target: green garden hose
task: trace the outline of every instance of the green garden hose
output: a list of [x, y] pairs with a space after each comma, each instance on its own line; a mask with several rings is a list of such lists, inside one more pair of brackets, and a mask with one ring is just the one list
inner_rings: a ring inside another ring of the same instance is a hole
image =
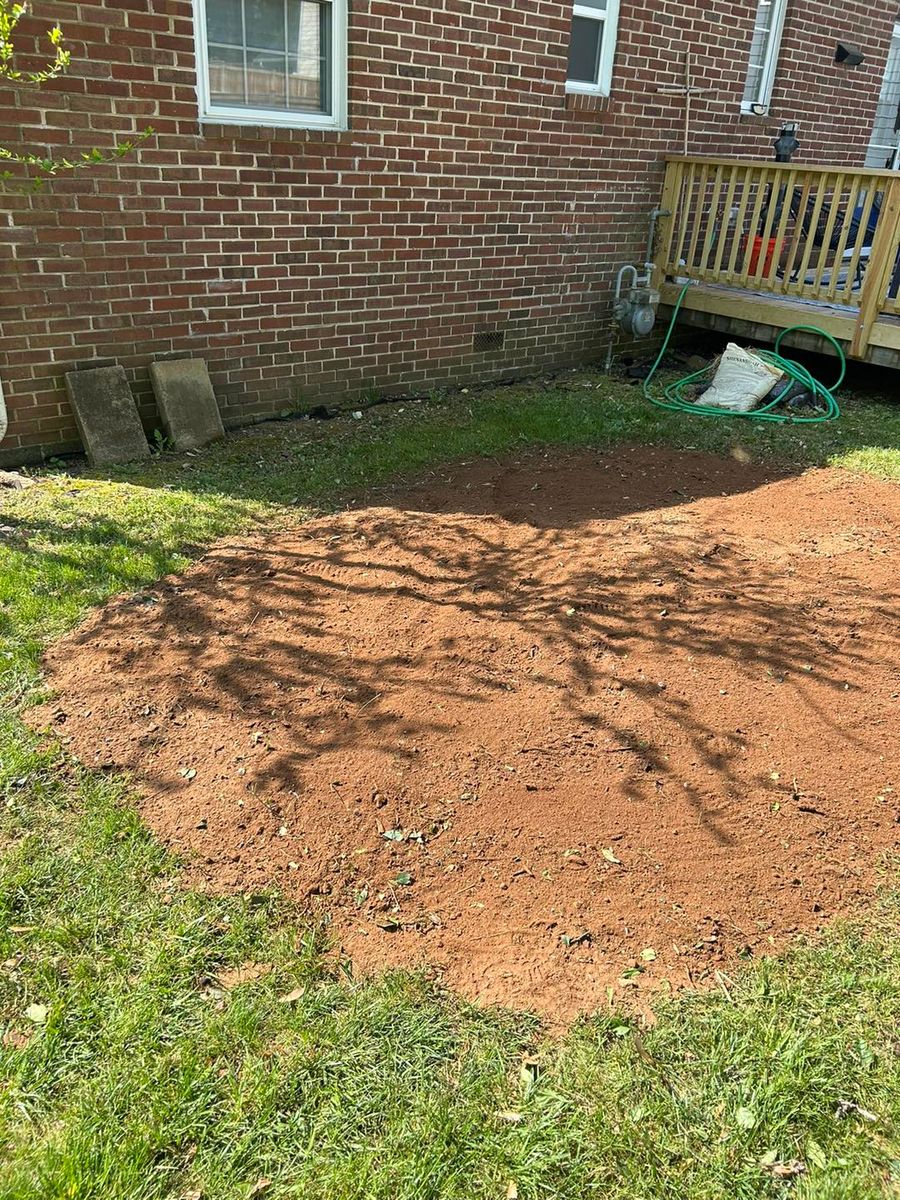
[[[692, 402], [686, 395], [688, 388], [710, 381], [712, 369], [708, 367], [664, 388], [664, 399], [652, 396], [650, 386], [668, 349], [683, 302], [691, 284], [690, 280], [684, 287], [677, 301], [663, 346], [644, 384], [644, 395], [653, 404], [663, 409], [715, 417], [741, 417], [753, 420], [794, 424], [813, 424], [834, 420], [840, 418], [840, 409], [834, 394], [844, 381], [846, 374], [846, 358], [841, 346], [830, 334], [813, 325], [796, 325], [782, 331], [775, 342], [775, 351], [756, 351], [760, 358], [804, 387], [811, 394], [822, 411], [814, 416], [803, 417], [774, 410], [781, 401], [780, 397], [756, 410], [740, 413]], [[796, 331], [811, 332], [823, 338], [834, 348], [839, 358], [840, 370], [836, 383], [828, 387], [817, 380], [800, 363], [782, 356], [779, 352], [783, 339], [790, 333]]]

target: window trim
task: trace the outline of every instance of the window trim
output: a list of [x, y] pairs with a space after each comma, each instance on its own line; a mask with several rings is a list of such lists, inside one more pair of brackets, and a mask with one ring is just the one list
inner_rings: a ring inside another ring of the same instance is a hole
[[601, 50], [597, 84], [589, 84], [582, 81], [566, 81], [565, 89], [567, 94], [582, 94], [608, 97], [611, 93], [618, 29], [620, 0], [608, 0], [606, 12], [580, 4], [575, 0], [572, 15], [592, 19], [603, 26]]
[[[773, 8], [772, 25], [759, 82], [759, 99], [753, 101], [741, 100], [741, 112], [745, 115], [768, 115], [775, 83], [788, 5], [788, 0], [771, 0]], [[750, 65], [748, 52], [747, 66], [744, 76], [744, 84], [745, 88]], [[757, 7], [754, 16], [754, 31], [761, 1], [757, 0]]]
[[[882, 99], [888, 87], [888, 74], [893, 64], [892, 60], [895, 52], [895, 43], [900, 44], [900, 21], [894, 27], [890, 46], [882, 75], [882, 83], [879, 93], [879, 97], [867, 151], [867, 161], [877, 149], [890, 150], [892, 158], [895, 164], [893, 168], [874, 168], [878, 169], [900, 169], [900, 129], [895, 128], [893, 142], [876, 142], [875, 137], [878, 132], [879, 112], [882, 106]], [[900, 120], [900, 106], [895, 110], [895, 121]], [[897, 104], [900, 105], [900, 97]]]
[[210, 123], [312, 129], [347, 130], [348, 124], [348, 0], [330, 0], [332, 11], [331, 113], [304, 112], [297, 110], [256, 108], [215, 103], [210, 98], [206, 13], [207, 0], [193, 0], [196, 58], [197, 91], [201, 123]]

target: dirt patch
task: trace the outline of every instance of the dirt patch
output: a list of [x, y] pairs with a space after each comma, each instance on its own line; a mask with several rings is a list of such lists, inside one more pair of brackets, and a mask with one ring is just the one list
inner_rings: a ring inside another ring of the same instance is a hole
[[335, 940], [361, 970], [426, 962], [443, 973], [449, 985], [484, 1001], [530, 1006], [559, 1018], [598, 1006], [613, 989], [702, 982], [741, 955], [767, 952], [871, 896], [881, 852], [897, 844], [900, 644], [896, 598], [899, 491], [891, 485], [823, 469], [792, 478], [708, 456], [639, 449], [614, 454], [536, 455], [510, 464], [478, 463], [447, 469], [412, 491], [271, 539], [222, 543], [188, 574], [104, 609], [49, 653], [46, 666], [59, 699], [48, 714], [85, 763], [131, 770], [141, 786], [143, 817], [185, 859], [194, 885], [244, 890], [274, 883], [332, 918]]

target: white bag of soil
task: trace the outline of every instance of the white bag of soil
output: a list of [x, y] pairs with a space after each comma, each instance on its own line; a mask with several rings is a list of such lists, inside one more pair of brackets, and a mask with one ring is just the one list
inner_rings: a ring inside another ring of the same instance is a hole
[[730, 343], [722, 355], [718, 369], [711, 385], [697, 400], [698, 404], [738, 413], [747, 413], [756, 408], [783, 376], [783, 372], [763, 360], [752, 352]]

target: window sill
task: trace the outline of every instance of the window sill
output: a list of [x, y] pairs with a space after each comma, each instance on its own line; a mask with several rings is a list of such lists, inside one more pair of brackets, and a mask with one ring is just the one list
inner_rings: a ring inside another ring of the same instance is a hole
[[740, 110], [742, 116], [759, 118], [765, 120], [769, 119], [770, 115], [770, 104], [749, 104], [742, 101]]
[[608, 99], [610, 95], [610, 88], [602, 86], [567, 82], [565, 88], [566, 94], [570, 96], [588, 96], [603, 99]]
[[259, 128], [310, 131], [326, 131], [339, 132], [348, 130], [348, 121], [328, 116], [318, 117], [314, 115], [289, 114], [281, 113], [276, 110], [258, 110], [222, 109], [200, 112], [200, 125], [239, 126]]

